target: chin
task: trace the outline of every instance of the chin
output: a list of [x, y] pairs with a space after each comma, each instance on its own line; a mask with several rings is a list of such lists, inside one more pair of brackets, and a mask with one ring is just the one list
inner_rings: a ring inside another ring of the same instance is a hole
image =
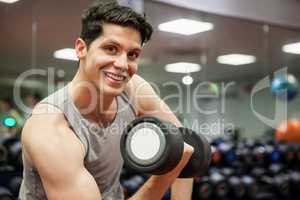
[[121, 94], [124, 90], [125, 88], [124, 86], [119, 88], [112, 87], [108, 86], [105, 87], [99, 90], [102, 91], [103, 94], [113, 96], [117, 96]]

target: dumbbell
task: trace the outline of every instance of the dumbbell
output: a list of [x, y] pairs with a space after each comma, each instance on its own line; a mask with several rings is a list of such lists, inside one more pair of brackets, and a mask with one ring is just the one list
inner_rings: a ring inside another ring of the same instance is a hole
[[300, 150], [299, 146], [300, 146], [299, 144], [295, 145], [290, 145], [289, 148], [290, 151], [293, 156], [291, 156], [292, 158], [291, 162], [290, 167], [298, 168], [299, 169], [298, 167], [300, 166]]
[[237, 162], [236, 147], [234, 143], [228, 141], [224, 141], [224, 140], [218, 138], [218, 139], [213, 140], [211, 144], [212, 146], [211, 151], [212, 149], [212, 156], [211, 161], [213, 166], [221, 166], [225, 165], [226, 166], [235, 164]]
[[229, 190], [229, 196], [233, 198], [240, 199], [244, 198], [245, 194], [246, 194], [246, 190], [242, 181], [239, 177], [235, 176], [231, 176], [231, 178], [230, 176], [228, 180]]
[[221, 199], [225, 198], [228, 194], [229, 190], [229, 185], [227, 184], [226, 177], [217, 171], [213, 170], [214, 171], [211, 171], [209, 176], [204, 176], [198, 179], [195, 179], [195, 183], [193, 189], [193, 199]]
[[300, 198], [300, 193], [299, 195], [300, 187], [300, 173], [295, 171], [293, 171], [289, 173], [290, 178], [291, 192], [292, 196], [298, 199]]
[[285, 170], [285, 168], [283, 164], [281, 163], [273, 163], [275, 164], [270, 164], [268, 167], [268, 175], [272, 176], [273, 177], [279, 174], [280, 173], [284, 172]]
[[5, 145], [3, 144], [6, 140], [8, 136], [5, 134], [0, 134], [0, 164], [4, 164], [7, 160], [7, 156], [8, 152], [6, 151], [8, 151]]
[[3, 187], [0, 187], [0, 200], [13, 200], [14, 199], [13, 196], [9, 190]]
[[204, 176], [199, 179], [200, 180], [195, 180], [195, 184], [193, 186], [193, 199], [211, 199], [213, 191], [213, 187], [210, 181], [208, 176]]
[[258, 180], [267, 173], [267, 171], [266, 173], [267, 169], [260, 167], [256, 167], [252, 169], [251, 172], [251, 176]]
[[19, 192], [19, 190], [21, 186], [22, 181], [22, 177], [18, 176], [14, 176], [16, 177], [11, 178], [11, 180], [10, 180], [8, 185], [10, 190], [13, 194], [13, 195], [17, 196]]
[[224, 177], [227, 181], [227, 182], [229, 189], [228, 195], [232, 198], [239, 199], [243, 198], [246, 192], [246, 190], [243, 183], [242, 182], [240, 177], [237, 176], [240, 174], [240, 173], [238, 169], [236, 169], [228, 167], [225, 167], [218, 170]]
[[220, 151], [216, 146], [212, 146], [211, 149], [211, 166], [221, 166], [222, 162], [222, 155]]
[[197, 177], [205, 173], [209, 166], [211, 154], [211, 149], [207, 140], [202, 136], [189, 129], [182, 127], [178, 128], [170, 122], [163, 121], [155, 117], [151, 117], [147, 116], [147, 117], [138, 118], [129, 124], [125, 129], [121, 138], [120, 146], [122, 155], [124, 160], [125, 166], [141, 173], [145, 173], [157, 175], [165, 174], [174, 168], [180, 161], [183, 153], [184, 143], [185, 142], [192, 146], [195, 149], [189, 161], [179, 176], [179, 178]]
[[0, 139], [0, 161], [1, 163], [1, 158], [6, 164], [10, 164], [12, 165], [18, 169], [22, 169], [22, 149], [20, 139], [14, 136], [8, 135], [6, 135]]
[[277, 145], [272, 146], [270, 145], [266, 145], [266, 151], [268, 159], [269, 164], [276, 163], [278, 163], [282, 161], [282, 154], [279, 150], [277, 146]]
[[271, 191], [277, 195], [283, 198], [285, 197], [289, 197], [290, 193], [290, 181], [288, 176], [286, 175], [280, 174], [278, 175], [273, 177], [267, 176], [266, 175], [261, 177], [261, 182], [265, 185], [263, 185], [266, 191]]
[[278, 195], [284, 198], [289, 197], [291, 192], [290, 178], [288, 174], [279, 174], [272, 179], [274, 179], [273, 184], [275, 186], [275, 190], [277, 194]]
[[245, 190], [245, 196], [246, 198], [244, 199], [256, 199], [256, 196], [259, 191], [258, 189], [258, 185], [256, 179], [255, 180], [252, 176], [244, 175], [241, 177], [241, 181], [244, 186]]
[[145, 181], [145, 180], [142, 176], [138, 175], [136, 175], [134, 176], [129, 179], [122, 182], [123, 187], [126, 195], [125, 196], [129, 197], [133, 195]]
[[0, 143], [0, 165], [6, 162], [7, 160], [7, 150], [5, 146]]
[[265, 191], [274, 191], [277, 195], [278, 196], [286, 197], [289, 195], [290, 191], [290, 178], [288, 175], [284, 175], [282, 172], [283, 172], [283, 166], [280, 164], [272, 164], [267, 168], [258, 168], [260, 167], [255, 168], [251, 171], [251, 175], [261, 182], [261, 184]]
[[294, 163], [292, 163], [294, 159], [295, 155], [293, 151], [293, 149], [290, 145], [286, 144], [281, 144], [277, 146], [279, 147], [278, 148], [282, 155], [282, 161], [287, 165], [291, 165]]
[[235, 175], [235, 171], [236, 173], [235, 169], [234, 169], [230, 167], [224, 167], [223, 169], [222, 167], [219, 171], [220, 173], [226, 177], [226, 179], [230, 177], [231, 176]]
[[225, 198], [228, 194], [229, 190], [229, 187], [226, 180], [225, 176], [224, 176], [220, 173], [216, 172], [212, 172], [209, 177], [209, 181], [212, 186], [213, 190], [212, 196], [215, 197], [212, 199], [221, 199]]
[[259, 146], [254, 147], [252, 152], [252, 156], [253, 162], [255, 166], [264, 166], [262, 165], [266, 164], [266, 148], [262, 145], [257, 145]]

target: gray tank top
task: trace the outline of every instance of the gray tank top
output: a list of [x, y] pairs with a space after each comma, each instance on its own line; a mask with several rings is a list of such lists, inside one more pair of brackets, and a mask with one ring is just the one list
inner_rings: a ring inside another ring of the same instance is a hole
[[[117, 99], [118, 110], [114, 120], [110, 125], [104, 128], [101, 128], [97, 125], [90, 122], [84, 118], [82, 116], [68, 95], [68, 86], [65, 86], [40, 102], [50, 104], [62, 110], [70, 126], [85, 148], [85, 158], [84, 163], [86, 168], [94, 178], [100, 191], [103, 200], [124, 200], [123, 193], [119, 180], [123, 164], [123, 160], [121, 156], [119, 143], [123, 130], [130, 122], [136, 118], [135, 112], [132, 105], [129, 102], [128, 97], [124, 91]], [[24, 172], [23, 170], [23, 181], [20, 190], [19, 199], [24, 200], [46, 200], [47, 197], [38, 173], [28, 162], [23, 155]]]

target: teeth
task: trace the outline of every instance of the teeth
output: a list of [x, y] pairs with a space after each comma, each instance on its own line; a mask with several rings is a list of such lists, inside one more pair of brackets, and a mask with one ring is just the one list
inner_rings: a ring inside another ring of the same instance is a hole
[[113, 79], [118, 81], [122, 81], [125, 80], [125, 77], [120, 75], [114, 74], [109, 72], [105, 72], [105, 75]]

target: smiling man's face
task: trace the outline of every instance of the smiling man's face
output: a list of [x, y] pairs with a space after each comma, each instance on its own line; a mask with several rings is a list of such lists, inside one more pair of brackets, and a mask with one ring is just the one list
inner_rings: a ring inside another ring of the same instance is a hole
[[76, 41], [76, 46], [77, 54], [80, 60], [82, 69], [80, 69], [81, 77], [95, 85], [100, 92], [104, 94], [114, 95], [118, 95], [125, 89], [126, 85], [133, 75], [137, 72], [138, 62], [141, 52], [141, 37], [139, 32], [133, 28], [112, 24], [103, 24], [103, 34], [93, 41], [88, 48], [81, 39], [80, 42]]

